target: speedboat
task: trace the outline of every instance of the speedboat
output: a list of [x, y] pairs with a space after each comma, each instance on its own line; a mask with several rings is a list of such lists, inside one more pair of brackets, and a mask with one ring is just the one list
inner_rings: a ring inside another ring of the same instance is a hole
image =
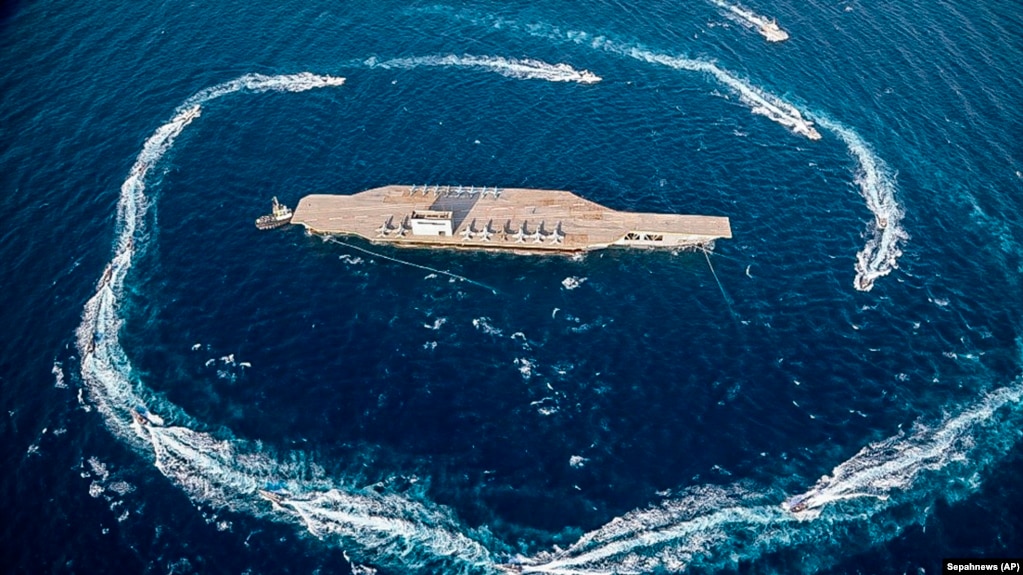
[[800, 119], [794, 123], [792, 127], [794, 132], [805, 136], [811, 140], [820, 140], [822, 137], [813, 125], [813, 123], [802, 119]]
[[143, 427], [148, 427], [152, 425], [152, 421], [148, 417], [138, 410], [132, 408], [130, 411], [133, 421], [137, 424]]
[[201, 109], [201, 105], [197, 104], [192, 107], [188, 109], [182, 117], [183, 120], [187, 122], [192, 120], [199, 116]]
[[507, 558], [504, 563], [498, 563], [493, 566], [504, 573], [515, 574], [519, 574], [524, 573], [527, 566], [536, 565], [531, 560], [521, 555], [516, 555]]
[[100, 288], [108, 285], [111, 279], [112, 275], [112, 264], [108, 263], [105, 269], [100, 282]]
[[779, 42], [787, 40], [789, 37], [788, 33], [780, 28], [775, 20], [771, 20], [767, 21], [762, 21], [758, 22], [759, 30], [766, 39], [771, 42]]
[[265, 499], [275, 504], [280, 505], [284, 505], [285, 501], [285, 495], [279, 492], [269, 490], [259, 489], [258, 494]]
[[797, 514], [806, 510], [807, 508], [807, 494], [800, 494], [789, 498], [782, 502], [781, 507], [790, 513]]
[[166, 423], [160, 416], [149, 411], [144, 406], [140, 406], [130, 410], [134, 422], [144, 427], [163, 427]]
[[861, 291], [867, 291], [872, 287], [873, 283], [872, 279], [868, 278], [866, 274], [860, 274], [856, 280], [856, 287]]

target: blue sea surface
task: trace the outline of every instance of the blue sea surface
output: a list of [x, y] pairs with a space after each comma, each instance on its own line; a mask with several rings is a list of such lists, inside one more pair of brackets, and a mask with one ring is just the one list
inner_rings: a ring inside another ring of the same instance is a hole
[[[1023, 290], [1023, 74], [1023, 10], [1013, 2], [757, 2], [443, 3], [15, 3], [0, 11], [0, 181], [4, 190], [0, 258], [5, 270], [0, 366], [5, 570], [26, 573], [497, 573], [509, 563], [526, 573], [938, 573], [943, 557], [1022, 556]], [[392, 248], [356, 238], [318, 238], [296, 227], [264, 233], [252, 226], [274, 195], [290, 206], [309, 193], [349, 194], [390, 183], [563, 189], [618, 210], [728, 216], [734, 236], [706, 251], [598, 251], [575, 257]], [[777, 20], [791, 39], [769, 44], [742, 12]], [[808, 504], [802, 513], [782, 505], [792, 495]]]

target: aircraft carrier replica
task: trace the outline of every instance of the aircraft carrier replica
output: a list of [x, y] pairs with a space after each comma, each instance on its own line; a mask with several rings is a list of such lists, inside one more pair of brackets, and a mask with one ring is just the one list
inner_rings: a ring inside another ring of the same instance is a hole
[[718, 239], [732, 238], [729, 219], [725, 217], [621, 212], [607, 208], [566, 191], [534, 189], [464, 186], [390, 185], [350, 195], [310, 195], [302, 198], [290, 219], [290, 223], [303, 226], [311, 233], [323, 235], [355, 235], [376, 243], [410, 247], [444, 247], [460, 249], [507, 251], [531, 254], [583, 252], [616, 246], [642, 248], [708, 248]]

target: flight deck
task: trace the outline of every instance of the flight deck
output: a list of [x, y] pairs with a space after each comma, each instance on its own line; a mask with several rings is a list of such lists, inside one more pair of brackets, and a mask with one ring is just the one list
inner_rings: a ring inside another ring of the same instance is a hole
[[290, 221], [316, 234], [360, 236], [372, 242], [409, 247], [445, 247], [465, 249], [510, 251], [533, 254], [589, 251], [614, 246], [656, 248], [707, 247], [715, 240], [732, 238], [728, 217], [624, 212], [610, 209], [566, 191], [537, 189], [430, 185], [390, 185], [349, 195], [309, 195], [301, 199]]

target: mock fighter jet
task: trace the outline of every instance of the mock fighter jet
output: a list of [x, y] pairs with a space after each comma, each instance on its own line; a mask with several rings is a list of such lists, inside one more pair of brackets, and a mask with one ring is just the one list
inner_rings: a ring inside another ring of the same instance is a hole
[[513, 237], [516, 243], [524, 243], [525, 238], [527, 234], [526, 228], [526, 224], [524, 221], [522, 225]]
[[559, 221], [555, 229], [551, 232], [550, 236], [552, 243], [557, 244], [562, 244], [565, 236], [561, 230], [561, 222]]
[[376, 229], [377, 236], [385, 236], [389, 234], [392, 229], [390, 226], [391, 221], [394, 219], [392, 215], [388, 220], [383, 223], [380, 227]]
[[480, 233], [480, 237], [481, 241], [488, 242], [490, 241], [493, 234], [493, 232], [490, 228], [491, 222], [488, 222]]

